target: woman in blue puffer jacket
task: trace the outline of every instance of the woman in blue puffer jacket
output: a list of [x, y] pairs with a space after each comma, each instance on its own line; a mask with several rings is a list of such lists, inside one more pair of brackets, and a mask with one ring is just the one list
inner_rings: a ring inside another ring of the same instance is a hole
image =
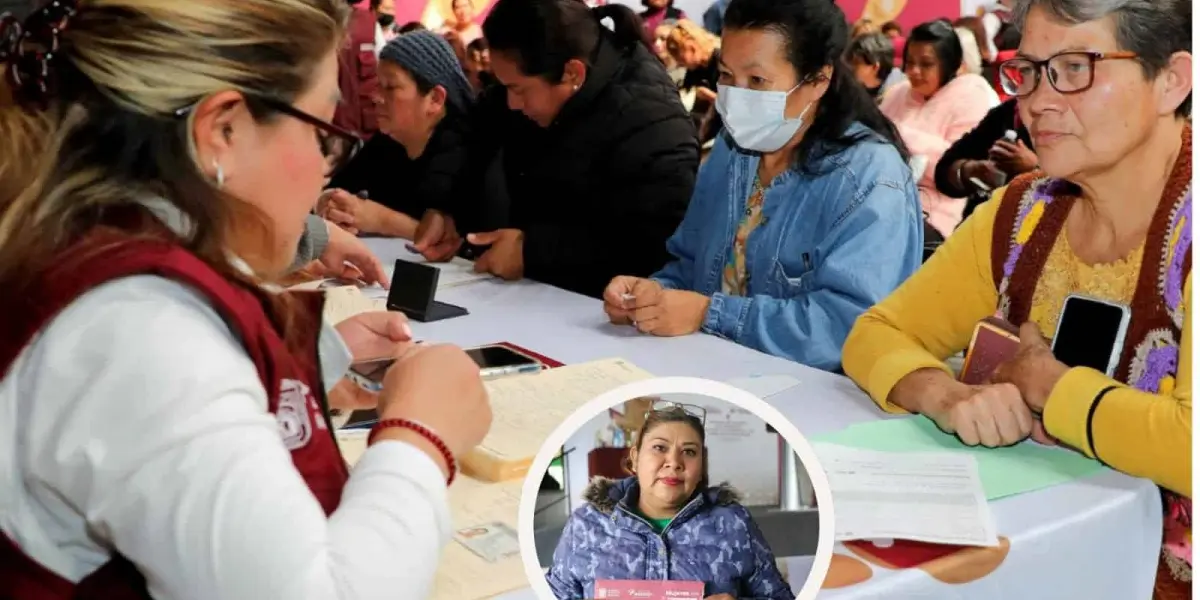
[[776, 566], [775, 558], [746, 508], [738, 504], [737, 494], [725, 484], [708, 487], [703, 408], [660, 402], [649, 412], [631, 450], [629, 462], [633, 476], [620, 480], [596, 478], [585, 491], [586, 504], [572, 514], [559, 541], [547, 581], [559, 600], [595, 598], [595, 583], [599, 580], [663, 580], [703, 582], [708, 600], [794, 600], [794, 594]]

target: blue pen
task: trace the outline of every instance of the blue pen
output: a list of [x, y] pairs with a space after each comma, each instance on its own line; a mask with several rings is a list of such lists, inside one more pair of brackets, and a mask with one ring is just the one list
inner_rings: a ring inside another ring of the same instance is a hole
[[527, 364], [499, 367], [486, 368], [481, 370], [481, 377], [484, 379], [493, 379], [513, 375], [540, 372], [543, 368], [542, 364]]

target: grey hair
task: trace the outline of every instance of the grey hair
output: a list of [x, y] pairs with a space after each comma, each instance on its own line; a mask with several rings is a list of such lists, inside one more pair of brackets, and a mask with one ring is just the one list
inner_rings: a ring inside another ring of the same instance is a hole
[[869, 33], [860, 35], [852, 39], [844, 52], [845, 59], [848, 63], [853, 57], [861, 60], [866, 64], [879, 65], [879, 79], [885, 79], [894, 68], [895, 47], [891, 39], [882, 33]]
[[[1017, 0], [1013, 8], [1013, 22], [1023, 30], [1028, 13], [1035, 7], [1043, 9], [1057, 20], [1072, 25], [1101, 19], [1112, 16], [1116, 41], [1120, 50], [1135, 52], [1147, 78], [1155, 77], [1166, 68], [1172, 55], [1177, 52], [1192, 52], [1192, 0]], [[1176, 111], [1177, 116], [1189, 116], [1191, 112], [1191, 94]]]

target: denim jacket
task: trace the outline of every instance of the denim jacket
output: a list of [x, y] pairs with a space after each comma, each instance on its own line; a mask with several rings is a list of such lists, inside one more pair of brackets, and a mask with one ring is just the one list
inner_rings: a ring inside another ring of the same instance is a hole
[[724, 484], [699, 492], [659, 534], [636, 511], [639, 489], [635, 476], [619, 480], [596, 478], [584, 493], [587, 504], [574, 512], [567, 524], [557, 546], [547, 580], [556, 598], [563, 600], [594, 598], [596, 580], [652, 580], [699, 581], [705, 584], [704, 597], [727, 593], [740, 600], [794, 600], [794, 595], [776, 565], [775, 559], [746, 508], [737, 503], [737, 493]]
[[822, 156], [813, 166], [817, 176], [792, 167], [774, 180], [765, 192], [761, 222], [746, 241], [747, 297], [722, 294], [722, 276], [755, 179], [759, 155], [738, 149], [727, 135], [721, 135], [701, 169], [686, 217], [666, 245], [674, 259], [652, 277], [666, 288], [695, 291], [712, 298], [701, 330], [752, 348], [823, 370], [840, 371], [841, 348], [856, 318], [895, 289], [921, 265], [923, 246], [923, 215], [911, 171], [898, 151], [857, 122], [850, 131], [871, 136], [839, 152]]

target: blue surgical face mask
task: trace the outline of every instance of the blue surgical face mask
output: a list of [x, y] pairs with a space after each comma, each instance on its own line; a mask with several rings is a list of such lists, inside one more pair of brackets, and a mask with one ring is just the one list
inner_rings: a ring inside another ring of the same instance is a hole
[[746, 150], [768, 153], [777, 151], [789, 142], [804, 123], [804, 118], [812, 105], [811, 101], [796, 119], [788, 119], [785, 114], [788, 96], [801, 86], [799, 84], [787, 91], [762, 91], [719, 84], [716, 109], [737, 145]]

